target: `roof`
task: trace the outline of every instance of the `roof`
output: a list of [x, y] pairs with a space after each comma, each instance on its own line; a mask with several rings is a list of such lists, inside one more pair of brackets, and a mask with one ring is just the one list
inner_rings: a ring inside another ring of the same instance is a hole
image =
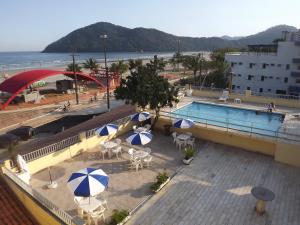
[[14, 225], [20, 225], [18, 224], [27, 225], [36, 225], [38, 224], [27, 210], [22, 204], [19, 200], [5, 183], [1, 177], [0, 179], [0, 222], [1, 224]]
[[[35, 82], [42, 79], [46, 77], [62, 74], [69, 76], [74, 76], [73, 72], [66, 71], [48, 70], [30, 70], [32, 71], [28, 71], [17, 74], [14, 76], [9, 78], [0, 84], [0, 91], [5, 92], [11, 93], [12, 95], [5, 103], [2, 108], [4, 109], [16, 96], [19, 93], [28, 87]], [[101, 86], [101, 88], [105, 86], [99, 81], [95, 78], [87, 74], [79, 72], [76, 73], [79, 79], [90, 80], [95, 82]]]
[[22, 155], [44, 147], [58, 142], [78, 134], [81, 132], [91, 130], [95, 128], [100, 127], [105, 124], [112, 122], [130, 115], [135, 112], [135, 108], [131, 105], [123, 105], [113, 109], [109, 112], [104, 113], [91, 119], [79, 124], [64, 131], [48, 137], [41, 139], [31, 140], [31, 141], [18, 146], [17, 146], [16, 150]]

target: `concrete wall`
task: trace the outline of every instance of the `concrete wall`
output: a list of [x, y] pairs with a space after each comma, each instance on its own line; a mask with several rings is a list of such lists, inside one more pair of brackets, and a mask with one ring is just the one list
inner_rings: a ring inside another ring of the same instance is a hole
[[[270, 102], [274, 102], [275, 104], [276, 105], [295, 108], [300, 108], [300, 100], [291, 100], [287, 99], [275, 98], [260, 96], [252, 96], [254, 95], [249, 96], [241, 95], [242, 94], [231, 93], [229, 97], [230, 97], [231, 100], [235, 100], [233, 99], [238, 98], [242, 100], [242, 102], [246, 102], [262, 104], [269, 104]], [[205, 97], [216, 98], [216, 101], [221, 95], [221, 93], [220, 92], [204, 90], [193, 90], [193, 96], [200, 97]]]
[[[300, 167], [300, 145], [282, 142], [277, 141], [272, 139], [262, 138], [245, 134], [240, 134], [236, 132], [228, 132], [224, 129], [222, 130], [197, 124], [192, 128], [183, 130], [179, 129], [172, 129], [177, 132], [190, 132], [196, 137], [200, 139], [208, 140], [213, 142], [235, 147], [241, 148], [249, 151], [261, 153], [267, 155], [273, 156], [276, 161], [288, 164], [294, 166]], [[156, 125], [156, 129], [163, 130], [163, 126], [167, 124], [171, 124], [171, 120], [166, 118], [160, 118]]]

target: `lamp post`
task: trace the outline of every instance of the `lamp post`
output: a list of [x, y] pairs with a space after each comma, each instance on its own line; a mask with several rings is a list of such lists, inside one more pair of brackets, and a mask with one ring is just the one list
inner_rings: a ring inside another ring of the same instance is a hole
[[177, 69], [179, 72], [179, 64], [180, 50], [180, 39], [178, 39], [177, 42]]
[[78, 86], [77, 75], [75, 65], [75, 55], [76, 54], [72, 53], [73, 69], [74, 76], [75, 80], [75, 89], [76, 103], [78, 106], [79, 102], [78, 90]]
[[104, 35], [100, 35], [100, 38], [104, 39], [103, 40], [104, 55], [105, 63], [105, 71], [106, 75], [107, 87], [107, 108], [109, 112], [110, 110], [110, 106], [109, 91], [109, 80], [108, 69], [107, 64], [106, 49], [106, 40], [108, 37], [105, 33]]

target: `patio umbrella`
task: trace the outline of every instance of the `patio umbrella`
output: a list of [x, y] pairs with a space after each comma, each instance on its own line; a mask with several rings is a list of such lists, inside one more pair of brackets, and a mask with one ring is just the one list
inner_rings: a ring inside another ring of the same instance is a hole
[[99, 128], [95, 131], [95, 133], [101, 136], [107, 136], [113, 134], [115, 134], [118, 130], [118, 126], [114, 124], [107, 124]]
[[141, 122], [146, 120], [150, 118], [150, 113], [148, 112], [141, 112], [137, 113], [131, 116], [131, 120], [134, 121]]
[[76, 196], [87, 197], [94, 196], [104, 191], [105, 189], [108, 185], [109, 178], [107, 174], [102, 170], [100, 169], [90, 168], [86, 168], [74, 173], [72, 173], [72, 174], [68, 181], [68, 185], [74, 194]]
[[152, 140], [153, 135], [151, 133], [147, 132], [142, 132], [138, 133], [135, 133], [128, 137], [126, 140], [129, 144], [134, 145], [144, 145], [148, 143]]
[[196, 124], [191, 120], [189, 119], [177, 119], [173, 124], [174, 127], [176, 128], [180, 128], [184, 129], [186, 128], [190, 128]]

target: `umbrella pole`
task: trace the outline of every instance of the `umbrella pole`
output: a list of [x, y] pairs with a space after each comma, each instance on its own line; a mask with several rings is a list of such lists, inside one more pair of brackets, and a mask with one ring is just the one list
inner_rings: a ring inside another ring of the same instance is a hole
[[51, 174], [50, 167], [48, 167], [48, 171], [50, 180], [51, 185], [52, 183], [52, 178]]

